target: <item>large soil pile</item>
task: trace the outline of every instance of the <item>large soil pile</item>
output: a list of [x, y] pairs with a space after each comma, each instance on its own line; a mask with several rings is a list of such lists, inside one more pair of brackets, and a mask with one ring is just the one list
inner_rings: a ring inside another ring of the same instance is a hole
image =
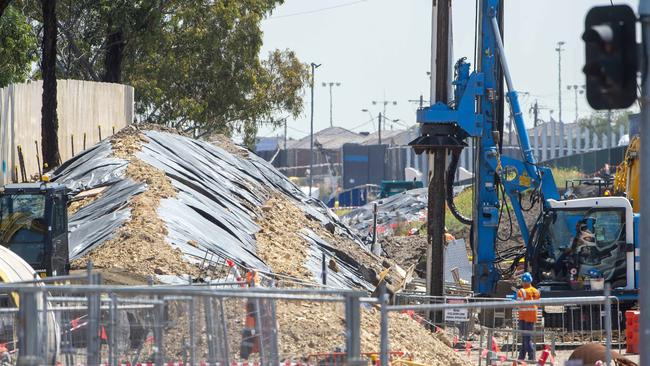
[[[232, 197], [231, 206], [241, 214], [235, 217], [248, 220], [253, 217], [258, 229], [219, 226], [232, 235], [236, 229], [255, 231], [252, 236], [252, 246], [244, 242], [241, 247], [222, 246], [227, 250], [249, 251], [274, 273], [281, 276], [280, 285], [297, 286], [307, 283], [317, 285], [320, 276], [314, 269], [320, 267], [320, 253], [326, 253], [329, 258], [328, 270], [332, 279], [346, 280], [368, 290], [377, 283], [378, 273], [387, 268], [391, 269], [386, 279], [390, 289], [395, 290], [403, 280], [393, 262], [371, 254], [349, 231], [304, 197], [286, 194], [287, 190], [299, 191], [278, 173], [271, 183], [260, 184], [261, 178], [246, 180], [233, 177], [231, 181], [218, 181], [214, 183], [240, 190], [239, 196]], [[178, 227], [171, 229], [169, 219], [161, 217], [163, 202], [168, 205], [173, 199], [184, 203], [191, 200], [187, 187], [201, 191], [202, 198], [210, 196], [209, 188], [200, 185], [200, 180], [177, 174], [177, 165], [170, 156], [164, 161], [147, 160], [166, 147], [155, 147], [147, 136], [159, 137], [156, 143], [160, 144], [166, 136], [148, 135], [139, 129], [131, 128], [114, 136], [111, 141], [113, 157], [128, 162], [123, 178], [145, 185], [144, 191], [130, 196], [124, 203], [130, 215], [108, 241], [94, 247], [73, 264], [78, 268], [83, 268], [87, 259], [91, 259], [96, 267], [132, 273], [136, 277], [173, 274], [200, 275], [202, 271], [200, 257], [214, 248], [205, 243], [210, 233], [185, 230], [183, 234], [196, 237], [184, 242], [178, 242]], [[341, 305], [300, 302], [287, 302], [277, 306], [281, 355], [297, 357], [320, 352], [331, 352], [343, 345], [344, 313]], [[417, 361], [435, 365], [464, 365], [464, 361], [449, 347], [421, 325], [405, 315], [392, 314], [390, 332], [391, 350], [410, 352]], [[362, 352], [379, 351], [379, 312], [370, 307], [362, 312]], [[253, 161], [249, 163], [246, 151], [222, 139], [217, 139], [222, 146], [208, 157], [221, 156], [231, 164], [268, 169]], [[83, 203], [97, 204], [109, 190], [74, 206], [74, 211], [83, 210]], [[189, 139], [181, 140], [183, 149], [210, 149]], [[201, 211], [201, 215], [215, 221], [214, 217], [225, 217], [224, 213]], [[200, 172], [212, 180], [217, 175], [210, 172]], [[222, 162], [210, 160], [217, 170]], [[219, 206], [200, 206], [201, 210]], [[246, 218], [240, 213], [249, 213]]]
[[195, 275], [199, 274], [199, 269], [184, 260], [180, 251], [172, 247], [165, 240], [167, 233], [166, 227], [156, 212], [161, 199], [175, 196], [176, 192], [168, 179], [163, 172], [143, 162], [135, 157], [135, 153], [141, 150], [141, 143], [148, 141], [143, 136], [134, 131], [126, 130], [112, 137], [112, 144], [115, 157], [127, 160], [129, 163], [125, 175], [137, 182], [147, 183], [146, 191], [134, 197], [130, 202], [131, 214], [131, 219], [120, 228], [114, 238], [105, 243], [99, 248], [72, 263], [73, 269], [81, 269], [85, 268], [87, 261], [91, 260], [95, 268], [106, 269], [123, 269], [128, 273], [136, 275], [152, 276], [158, 274], [186, 274]]

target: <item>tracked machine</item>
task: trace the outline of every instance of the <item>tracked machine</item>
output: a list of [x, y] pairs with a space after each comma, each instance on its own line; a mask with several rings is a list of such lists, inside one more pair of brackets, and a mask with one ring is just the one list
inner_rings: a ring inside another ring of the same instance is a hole
[[[431, 253], [441, 252], [443, 225], [431, 225], [444, 221], [445, 204], [459, 221], [470, 226], [473, 267], [472, 288], [478, 296], [494, 296], [501, 279], [514, 273], [515, 266], [523, 258], [528, 271], [532, 272], [543, 297], [584, 296], [602, 294], [602, 288], [590, 288], [588, 279], [596, 275], [611, 285], [613, 294], [621, 300], [622, 308], [635, 304], [638, 296], [638, 241], [639, 216], [635, 214], [629, 198], [616, 196], [562, 200], [550, 169], [539, 164], [531, 147], [517, 94], [508, 66], [501, 35], [503, 7], [503, 0], [483, 0], [478, 2], [475, 63], [472, 67], [464, 57], [455, 63], [449, 96], [440, 93], [450, 86], [436, 87], [436, 97], [430, 104], [417, 110], [417, 121], [420, 125], [421, 135], [410, 143], [417, 154], [429, 153], [432, 173], [429, 194], [429, 229]], [[473, 206], [471, 218], [464, 217], [455, 207], [451, 190], [460, 154], [471, 142], [474, 157]], [[498, 231], [509, 212], [514, 214], [525, 248], [505, 254], [498, 250]], [[505, 100], [513, 116], [521, 154], [519, 159], [501, 155], [501, 138], [503, 134], [503, 109]], [[441, 267], [434, 257], [428, 265], [428, 295], [442, 295], [442, 276], [435, 271]], [[539, 215], [532, 225], [526, 222], [525, 212], [531, 202], [538, 205]], [[439, 49], [447, 46], [439, 41], [447, 25], [440, 25], [438, 29], [437, 60], [448, 60]], [[591, 233], [590, 241], [575, 244], [584, 227]], [[436, 82], [445, 81], [447, 75], [440, 75], [440, 63], [436, 63], [438, 70]], [[445, 8], [445, 1], [439, 1], [437, 6]], [[585, 39], [588, 43], [591, 36], [587, 30]], [[446, 194], [440, 188], [440, 183], [444, 183]]]

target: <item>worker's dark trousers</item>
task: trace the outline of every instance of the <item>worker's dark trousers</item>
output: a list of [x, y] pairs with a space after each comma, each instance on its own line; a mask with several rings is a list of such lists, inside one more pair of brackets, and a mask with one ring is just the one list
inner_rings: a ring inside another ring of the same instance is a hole
[[[522, 346], [520, 350], [518, 359], [525, 360], [526, 353], [529, 355], [528, 360], [536, 360], [535, 353], [535, 345], [532, 334], [522, 334]], [[523, 321], [519, 321], [519, 329], [523, 331], [534, 331], [534, 323]]]

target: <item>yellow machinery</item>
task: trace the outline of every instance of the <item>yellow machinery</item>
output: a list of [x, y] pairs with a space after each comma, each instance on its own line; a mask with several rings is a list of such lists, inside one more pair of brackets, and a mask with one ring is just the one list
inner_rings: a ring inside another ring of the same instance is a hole
[[638, 213], [640, 209], [639, 184], [640, 178], [640, 147], [641, 141], [639, 136], [635, 135], [631, 140], [625, 154], [624, 160], [618, 167], [614, 179], [614, 187], [613, 185], [614, 194], [619, 195], [624, 195], [631, 201], [634, 213]]

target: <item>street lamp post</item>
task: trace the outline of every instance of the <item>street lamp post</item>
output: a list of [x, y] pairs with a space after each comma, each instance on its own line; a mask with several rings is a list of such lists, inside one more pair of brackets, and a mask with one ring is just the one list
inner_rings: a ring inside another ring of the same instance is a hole
[[339, 82], [323, 82], [321, 86], [325, 87], [329, 86], [330, 106], [330, 127], [333, 127], [333, 105], [332, 90], [333, 86], [339, 86], [342, 84]]
[[566, 43], [563, 41], [559, 41], [558, 43], [557, 41], [557, 46], [554, 50], [558, 52], [558, 108], [558, 118], [560, 123], [562, 123], [562, 99], [561, 76], [561, 52], [565, 50], [561, 47]]
[[550, 123], [553, 129], [551, 136], [552, 144], [551, 158], [554, 158], [558, 156], [563, 156], [564, 146], [564, 127], [562, 117], [562, 98], [561, 75], [561, 52], [565, 50], [561, 47], [566, 43], [563, 41], [559, 41], [555, 49], [558, 53], [558, 119], [560, 131], [559, 130], [560, 148], [558, 152], [556, 149], [556, 134], [555, 127], [554, 123]]
[[382, 117], [386, 119], [386, 107], [388, 104], [397, 105], [397, 101], [383, 100], [381, 101], [372, 101], [372, 104], [375, 105], [379, 104], [383, 104], [383, 115], [381, 112], [379, 115], [378, 122], [378, 144], [381, 145], [381, 139], [382, 121]]
[[578, 97], [579, 93], [580, 95], [584, 94], [585, 90], [585, 85], [577, 85], [573, 84], [575, 85], [567, 85], [567, 89], [569, 92], [572, 88], [573, 89], [575, 93], [575, 122], [577, 123], [579, 118], [578, 109]]
[[314, 89], [315, 73], [315, 69], [322, 65], [311, 62], [311, 78], [310, 82], [311, 92], [311, 106], [310, 129], [310, 159], [309, 182], [309, 197], [311, 198], [312, 194], [313, 180], [313, 162], [314, 158], [313, 149], [314, 141], [313, 137], [314, 133]]

